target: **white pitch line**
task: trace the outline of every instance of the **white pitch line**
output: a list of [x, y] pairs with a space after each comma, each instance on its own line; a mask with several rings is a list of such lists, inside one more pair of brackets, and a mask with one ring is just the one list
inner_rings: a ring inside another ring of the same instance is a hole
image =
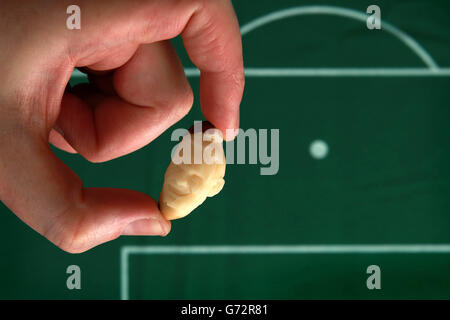
[[[272, 12], [256, 19], [248, 23], [241, 27], [241, 33], [242, 37], [252, 31], [269, 23], [291, 17], [303, 15], [320, 15], [322, 14], [340, 16], [349, 18], [361, 21], [365, 23], [368, 17], [367, 13], [347, 8], [332, 6], [301, 6], [284, 9]], [[439, 67], [429, 53], [413, 38], [395, 26], [385, 21], [381, 20], [381, 28], [396, 37], [407, 46], [431, 69], [438, 69]]]
[[450, 253], [450, 244], [384, 244], [380, 245], [222, 245], [216, 246], [212, 245], [202, 246], [126, 246], [122, 248], [125, 255], [136, 254], [322, 254], [346, 254], [348, 253], [353, 254], [392, 253]]
[[[254, 68], [250, 67], [245, 69], [245, 73], [246, 77], [329, 77], [443, 77], [450, 76], [450, 68], [429, 69], [425, 68]], [[185, 68], [185, 73], [187, 77], [200, 77], [200, 71], [196, 68]], [[71, 77], [78, 78], [84, 78], [87, 76], [76, 69]]]
[[171, 254], [190, 255], [212, 255], [216, 254], [220, 255], [227, 254], [446, 254], [450, 253], [450, 244], [393, 244], [371, 245], [357, 245], [214, 245], [170, 246], [123, 246], [121, 249], [121, 267], [120, 271], [121, 283], [121, 300], [129, 300], [129, 264], [128, 257], [133, 254], [154, 255], [167, 255]]
[[435, 77], [450, 76], [450, 68], [436, 69], [432, 70], [424, 68], [348, 68], [344, 69], [338, 68], [248, 68], [244, 71], [246, 76], [255, 77]]
[[[254, 68], [250, 67], [245, 69], [245, 76], [248, 77], [439, 77], [450, 76], [450, 68], [429, 69], [427, 68]], [[200, 76], [200, 71], [195, 68], [185, 68], [186, 77], [196, 77]]]
[[128, 271], [129, 267], [128, 260], [128, 253], [125, 246], [121, 248], [120, 261], [120, 269], [121, 274], [120, 278], [121, 284], [120, 282], [121, 292], [121, 299], [124, 300], [128, 300], [129, 298], [129, 280], [128, 276], [129, 272]]

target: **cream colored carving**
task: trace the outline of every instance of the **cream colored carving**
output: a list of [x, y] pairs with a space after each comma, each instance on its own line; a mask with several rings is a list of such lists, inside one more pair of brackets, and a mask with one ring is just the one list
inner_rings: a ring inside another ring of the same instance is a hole
[[213, 197], [223, 189], [226, 163], [223, 147], [222, 145], [223, 141], [220, 131], [216, 129], [208, 129], [205, 133], [199, 132], [187, 134], [178, 145], [175, 151], [171, 162], [166, 171], [164, 182], [159, 201], [160, 209], [165, 218], [169, 220], [179, 219], [186, 216], [205, 201], [207, 197]]

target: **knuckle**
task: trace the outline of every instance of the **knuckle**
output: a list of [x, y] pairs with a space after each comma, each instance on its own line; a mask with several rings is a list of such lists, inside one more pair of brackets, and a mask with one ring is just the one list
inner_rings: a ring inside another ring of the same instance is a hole
[[194, 99], [194, 95], [191, 88], [186, 81], [186, 85], [179, 89], [168, 98], [156, 104], [156, 109], [160, 111], [160, 115], [168, 122], [175, 122], [179, 120], [189, 113], [193, 105]]

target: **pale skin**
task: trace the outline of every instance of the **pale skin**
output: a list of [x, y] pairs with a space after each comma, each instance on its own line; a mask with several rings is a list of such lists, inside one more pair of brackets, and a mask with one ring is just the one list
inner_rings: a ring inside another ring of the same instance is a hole
[[[191, 60], [201, 70], [200, 103], [205, 118], [222, 131], [228, 140], [235, 138], [228, 132], [239, 127], [239, 108], [244, 86], [242, 50], [239, 26], [230, 0], [79, 0], [75, 1], [47, 0], [1, 0], [0, 5], [0, 164], [0, 198], [20, 219], [60, 248], [70, 253], [79, 253], [123, 235], [167, 235], [171, 228], [170, 222], [163, 218], [154, 199], [145, 194], [131, 190], [104, 188], [84, 188], [81, 179], [54, 155], [49, 144], [71, 153], [78, 153], [90, 162], [105, 162], [132, 152], [148, 144], [189, 112], [193, 102], [193, 94], [176, 54], [167, 40], [180, 34]], [[76, 3], [82, 10], [81, 30], [68, 30], [66, 26], [66, 7]], [[66, 87], [74, 67], [79, 67], [89, 75], [91, 83], [71, 88]]]

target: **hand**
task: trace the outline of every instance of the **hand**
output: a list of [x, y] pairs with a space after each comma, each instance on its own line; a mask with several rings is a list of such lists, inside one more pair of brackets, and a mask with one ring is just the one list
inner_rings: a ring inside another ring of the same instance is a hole
[[[241, 41], [239, 27], [230, 0], [76, 0], [81, 10], [81, 30], [68, 30], [66, 26], [66, 9], [71, 3], [59, 0], [30, 1], [26, 0], [1, 0], [0, 6], [0, 199], [22, 220], [62, 249], [74, 253], [82, 252], [121, 235], [167, 235], [172, 225], [163, 218], [154, 199], [145, 194], [129, 190], [102, 188], [84, 188], [81, 179], [50, 151], [49, 143], [69, 152], [78, 152], [89, 161], [102, 162], [130, 153], [146, 145], [185, 115], [192, 106], [193, 95], [177, 56], [167, 40], [181, 34], [186, 49], [192, 61], [201, 71], [201, 106], [204, 117], [222, 131], [239, 128], [239, 109], [244, 83]], [[81, 67], [90, 76], [90, 83], [66, 89], [74, 67]]]

